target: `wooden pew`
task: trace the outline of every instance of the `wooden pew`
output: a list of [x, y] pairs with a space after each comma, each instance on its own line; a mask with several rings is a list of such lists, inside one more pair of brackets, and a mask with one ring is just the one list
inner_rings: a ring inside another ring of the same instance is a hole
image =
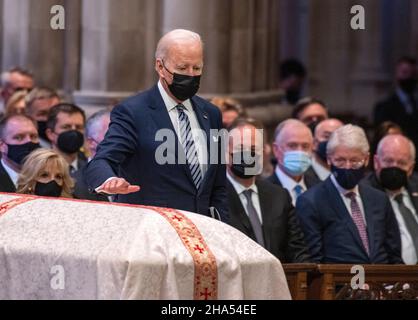
[[304, 264], [283, 264], [284, 269], [288, 283], [289, 289], [291, 293], [293, 300], [308, 300], [308, 288], [311, 276], [316, 270], [316, 264]]

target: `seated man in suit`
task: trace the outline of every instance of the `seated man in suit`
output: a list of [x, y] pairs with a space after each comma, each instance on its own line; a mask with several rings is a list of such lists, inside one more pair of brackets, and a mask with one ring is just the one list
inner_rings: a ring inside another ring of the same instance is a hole
[[271, 182], [281, 186], [288, 190], [292, 198], [293, 205], [295, 205], [297, 197], [309, 188], [320, 182], [311, 168], [311, 161], [313, 142], [313, 138], [310, 129], [299, 120], [292, 119], [288, 119], [279, 124], [275, 131], [275, 136], [273, 146], [273, 151], [277, 161], [275, 172], [267, 179]]
[[415, 58], [409, 57], [402, 57], [397, 62], [395, 72], [395, 80], [396, 86], [394, 91], [384, 100], [377, 103], [374, 109], [374, 123], [376, 127], [386, 121], [391, 121], [399, 125], [407, 136], [418, 146], [418, 115], [417, 94], [416, 90], [417, 86], [418, 76], [417, 62]]
[[366, 177], [363, 182], [383, 191], [388, 195], [400, 229], [402, 249], [402, 258], [406, 264], [417, 264], [418, 250], [418, 175], [413, 173], [415, 162], [416, 150], [414, 145], [411, 140], [402, 135], [396, 134], [392, 134], [386, 136], [379, 142], [374, 160], [374, 164], [375, 172]]
[[302, 231], [297, 220], [291, 200], [287, 190], [262, 179], [255, 179], [260, 174], [262, 169], [263, 140], [262, 125], [258, 122], [249, 118], [238, 118], [230, 127], [228, 155], [229, 159], [227, 166], [227, 189], [230, 217], [230, 224], [260, 244], [284, 263], [309, 262], [309, 256]]
[[52, 145], [52, 148], [65, 158], [70, 167], [70, 173], [73, 178], [75, 173], [87, 164], [87, 160], [84, 154], [80, 150], [84, 143], [85, 113], [80, 107], [69, 103], [60, 103], [60, 104], [53, 106], [50, 110], [46, 126], [47, 126], [46, 133], [47, 136]]
[[330, 166], [327, 161], [326, 149], [328, 141], [332, 133], [344, 124], [339, 119], [326, 119], [319, 123], [316, 127], [314, 133], [314, 140], [313, 145], [314, 151], [312, 161], [312, 168], [319, 180], [323, 181], [327, 179], [331, 173], [330, 170]]
[[[106, 110], [102, 110], [95, 113], [89, 117], [86, 123], [85, 133], [86, 139], [86, 149], [90, 155], [88, 161], [95, 157], [97, 147], [102, 140], [103, 140], [108, 128], [110, 121], [110, 112]], [[97, 201], [110, 201], [109, 197], [102, 194], [96, 193], [91, 193], [86, 182], [85, 172], [86, 170], [86, 166], [74, 173], [75, 184], [73, 194], [74, 198], [90, 200]]]
[[35, 122], [30, 118], [24, 115], [12, 115], [2, 119], [0, 122], [0, 150], [1, 154], [0, 169], [0, 192], [15, 192], [16, 190], [18, 177], [25, 157], [35, 149], [40, 147], [38, 134]]
[[363, 177], [369, 158], [369, 145], [364, 130], [359, 127], [350, 124], [339, 128], [332, 134], [327, 147], [327, 155], [331, 168], [332, 176], [306, 192], [297, 199], [296, 210], [313, 260], [318, 263], [357, 263], [364, 264], [377, 263], [384, 264], [402, 263], [400, 235], [395, 216], [387, 196], [382, 192], [368, 186], [358, 184]]

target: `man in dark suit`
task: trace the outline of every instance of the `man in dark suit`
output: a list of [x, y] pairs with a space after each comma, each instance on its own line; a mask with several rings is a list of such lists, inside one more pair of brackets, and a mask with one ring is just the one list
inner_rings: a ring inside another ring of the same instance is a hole
[[274, 173], [267, 179], [271, 182], [283, 187], [288, 190], [292, 198], [293, 206], [298, 196], [316, 184], [320, 182], [316, 175], [311, 168], [311, 160], [313, 144], [313, 139], [311, 131], [305, 124], [298, 120], [294, 119], [288, 119], [279, 124], [275, 131], [275, 136], [273, 146], [273, 150], [277, 163]]
[[362, 182], [366, 184], [385, 192], [389, 198], [397, 220], [401, 235], [402, 253], [402, 258], [406, 264], [417, 264], [418, 259], [418, 175], [413, 170], [415, 163], [416, 150], [414, 145], [410, 139], [398, 134], [392, 134], [385, 137], [379, 142], [376, 154], [374, 158], [374, 167], [375, 171], [367, 176]]
[[0, 192], [16, 192], [17, 182], [24, 158], [32, 151], [39, 147], [39, 139], [36, 124], [32, 119], [24, 115], [12, 115], [4, 118], [0, 121], [0, 150], [1, 154], [0, 169]]
[[[86, 142], [85, 146], [90, 156], [88, 160], [89, 162], [95, 156], [97, 147], [102, 140], [103, 140], [108, 128], [110, 121], [110, 112], [106, 110], [102, 110], [95, 113], [89, 117], [86, 123], [85, 134], [86, 138]], [[109, 201], [111, 198], [99, 193], [94, 193], [90, 192], [86, 180], [86, 175], [85, 173], [87, 166], [84, 166], [74, 174], [75, 184], [73, 194], [74, 198], [97, 201]]]
[[84, 111], [79, 107], [73, 104], [67, 103], [61, 103], [52, 107], [49, 112], [47, 123], [46, 135], [51, 143], [54, 150], [64, 157], [69, 166], [71, 176], [74, 177], [75, 173], [87, 165], [87, 160], [84, 154], [80, 150], [84, 143], [85, 115]]
[[351, 125], [346, 125], [334, 131], [329, 141], [327, 148], [328, 161], [330, 162], [332, 175], [328, 179], [312, 188], [299, 197], [296, 206], [296, 211], [301, 223], [310, 252], [314, 261], [318, 263], [354, 263], [367, 264], [374, 263], [387, 264], [402, 263], [400, 235], [395, 216], [389, 201], [383, 192], [364, 185], [358, 185], [364, 174], [368, 162], [369, 146], [364, 130], [359, 127]]
[[396, 84], [395, 92], [391, 94], [384, 100], [376, 104], [374, 111], [374, 123], [376, 127], [385, 121], [391, 121], [398, 124], [409, 138], [418, 146], [418, 111], [416, 91], [417, 77], [418, 79], [417, 63], [414, 58], [404, 57], [397, 61], [395, 78]]
[[157, 85], [146, 91], [128, 99], [115, 107], [111, 114], [111, 122], [105, 138], [99, 146], [95, 157], [88, 165], [87, 180], [92, 190], [109, 194], [115, 194], [115, 201], [129, 203], [176, 208], [208, 215], [216, 209], [225, 222], [228, 218], [226, 195], [226, 178], [225, 161], [221, 162], [221, 137], [213, 132], [222, 128], [222, 120], [220, 110], [203, 99], [195, 95], [198, 91], [203, 65], [203, 46], [199, 35], [188, 30], [174, 30], [162, 37], [157, 46], [155, 67], [160, 79]]
[[[229, 159], [227, 167], [227, 189], [230, 217], [230, 224], [260, 244], [284, 263], [298, 263], [309, 262], [310, 259], [304, 237], [295, 214], [289, 193], [283, 188], [262, 179], [255, 179], [261, 171], [262, 163], [260, 159], [263, 153], [263, 147], [262, 138], [257, 144], [256, 131], [263, 129], [261, 124], [252, 119], [240, 118], [230, 127], [229, 154]], [[254, 172], [245, 172], [251, 165], [255, 168]]]

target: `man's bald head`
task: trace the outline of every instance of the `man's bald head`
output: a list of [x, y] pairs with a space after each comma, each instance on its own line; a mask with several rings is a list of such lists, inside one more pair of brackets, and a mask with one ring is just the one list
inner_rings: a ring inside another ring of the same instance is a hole
[[416, 152], [415, 146], [411, 140], [404, 136], [399, 134], [389, 134], [382, 139], [379, 143], [377, 148], [377, 152], [375, 156], [374, 162], [376, 173], [380, 174], [381, 169], [389, 167], [398, 167], [406, 171], [407, 171], [408, 175], [412, 174], [415, 162]]
[[311, 144], [313, 138], [310, 129], [302, 122], [298, 120], [294, 119], [289, 119], [280, 123], [277, 127], [275, 131], [275, 140], [274, 138], [276, 144], [281, 144], [284, 140], [288, 141], [289, 137], [294, 136], [294, 137], [298, 136], [307, 141], [311, 141]]
[[158, 59], [165, 60], [169, 55], [171, 49], [175, 47], [193, 44], [201, 46], [203, 50], [203, 43], [199, 34], [188, 30], [182, 29], [176, 29], [167, 33], [159, 40], [155, 54], [155, 58]]
[[329, 119], [327, 119], [322, 121], [316, 126], [314, 136], [315, 140], [320, 141], [318, 142], [329, 140], [330, 137], [333, 132], [344, 125], [340, 120], [333, 118]]

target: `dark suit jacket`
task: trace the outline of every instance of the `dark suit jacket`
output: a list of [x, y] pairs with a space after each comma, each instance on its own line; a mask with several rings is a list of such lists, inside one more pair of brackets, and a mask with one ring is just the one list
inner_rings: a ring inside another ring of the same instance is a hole
[[[88, 164], [86, 174], [88, 185], [93, 190], [110, 177], [115, 176], [123, 177], [130, 183], [141, 187], [140, 191], [125, 195], [117, 195], [114, 200], [118, 202], [176, 208], [207, 215], [210, 207], [214, 207], [218, 210], [223, 221], [228, 221], [228, 215], [226, 197], [226, 176], [225, 165], [221, 163], [221, 139], [217, 140], [209, 130], [222, 128], [221, 112], [217, 108], [200, 97], [194, 96], [191, 101], [200, 126], [206, 133], [209, 157], [211, 152], [209, 142], [214, 147], [218, 148], [218, 164], [210, 164], [199, 191], [196, 191], [188, 164], [178, 164], [179, 155], [185, 160], [184, 152], [176, 135], [172, 144], [164, 141], [156, 141], [156, 134], [161, 129], [167, 129], [175, 131], [157, 85], [149, 90], [127, 99], [113, 109], [109, 128], [105, 137], [98, 147], [96, 155]], [[156, 152], [159, 147], [176, 160], [175, 164], [158, 164], [156, 160]]]
[[85, 166], [75, 172], [73, 177], [75, 181], [75, 184], [73, 194], [74, 198], [79, 199], [89, 200], [96, 201], [103, 201], [107, 202], [109, 201], [107, 197], [107, 196], [100, 194], [92, 192], [90, 192], [88, 186], [86, 182], [85, 177], [86, 166]]
[[[418, 175], [417, 173], [413, 173], [411, 177], [408, 178], [408, 183], [406, 187], [412, 202], [417, 213], [418, 211]], [[361, 182], [363, 184], [370, 186], [379, 190], [385, 192], [384, 188], [381, 185], [375, 173], [373, 172], [366, 176]]]
[[383, 192], [362, 184], [358, 186], [365, 213], [370, 250], [369, 257], [363, 246], [357, 229], [339, 193], [329, 177], [328, 179], [300, 195], [296, 204], [296, 212], [300, 220], [311, 255], [314, 261], [318, 263], [357, 263], [364, 264], [377, 263], [381, 264], [396, 263], [403, 263], [401, 257], [401, 241], [396, 219], [388, 198]]
[[[259, 198], [263, 223], [263, 232], [266, 249], [274, 255], [283, 263], [299, 263], [310, 262], [310, 258], [306, 244], [288, 192], [283, 188], [275, 185], [265, 180], [259, 179], [255, 182], [259, 193]], [[256, 239], [249, 219], [246, 213], [239, 197], [232, 184], [228, 180], [227, 185], [227, 189], [229, 204], [230, 220], [230, 224], [254, 240]]]
[[391, 121], [397, 123], [402, 129], [414, 142], [418, 147], [418, 111], [416, 108], [413, 114], [407, 114], [405, 108], [403, 104], [396, 93], [396, 91], [384, 100], [377, 103], [374, 109], [374, 121], [375, 127], [385, 121]]
[[[304, 175], [304, 179], [307, 189], [308, 189], [321, 182], [321, 181], [316, 174], [312, 168], [311, 166], [305, 173]], [[268, 176], [267, 180], [274, 184], [278, 185], [282, 187], [282, 184], [278, 178], [275, 172], [273, 172], [273, 173], [269, 178]]]
[[7, 192], [12, 193], [16, 192], [16, 188], [13, 182], [3, 166], [1, 162], [0, 163], [0, 192]]

